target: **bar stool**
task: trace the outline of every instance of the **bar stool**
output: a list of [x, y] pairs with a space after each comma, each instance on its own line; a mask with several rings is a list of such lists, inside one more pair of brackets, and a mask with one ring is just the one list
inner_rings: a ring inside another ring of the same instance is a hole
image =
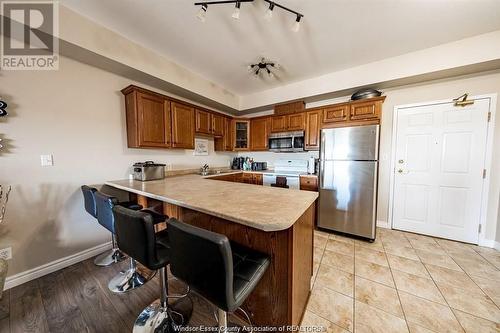
[[[151, 211], [144, 210], [140, 211], [135, 211], [119, 206], [114, 206], [113, 211], [115, 218], [116, 237], [118, 245], [123, 251], [149, 269], [159, 271], [160, 277], [160, 297], [142, 311], [135, 322], [133, 332], [174, 332], [174, 327], [178, 325], [185, 325], [190, 319], [192, 312], [192, 302], [187, 295], [189, 291], [182, 295], [168, 295], [168, 272], [166, 268], [170, 260], [170, 245], [168, 229], [156, 233], [154, 228], [155, 218]], [[168, 299], [178, 299], [174, 303], [169, 305]]]
[[[121, 293], [135, 289], [141, 286], [151, 279], [154, 275], [154, 272], [142, 272], [138, 270], [135, 260], [133, 258], [129, 258], [130, 262], [128, 269], [119, 273], [108, 283], [108, 287], [112, 292]], [[115, 235], [115, 220], [112, 209], [119, 204], [118, 200], [114, 197], [108, 195], [98, 191], [95, 194], [95, 198], [97, 210], [97, 218], [98, 222]], [[166, 217], [162, 215], [158, 220], [158, 222], [165, 221]], [[136, 206], [132, 206], [132, 208], [137, 208]]]
[[269, 256], [229, 241], [226, 236], [190, 225], [172, 218], [167, 221], [171, 250], [171, 261], [170, 268], [173, 275], [188, 284], [190, 288], [198, 293], [218, 308], [218, 315], [219, 329], [224, 333], [227, 328], [227, 313], [232, 313], [237, 310], [255, 288], [270, 264]]
[[[112, 246], [111, 250], [105, 252], [97, 256], [94, 260], [94, 264], [98, 266], [108, 266], [115, 263], [119, 262], [125, 259], [125, 255], [116, 247], [116, 243], [114, 237], [114, 233], [111, 227], [113, 222], [109, 221], [105, 221], [103, 216], [99, 222], [97, 211], [97, 207], [96, 202], [95, 195], [98, 191], [96, 188], [85, 185], [80, 187], [84, 198], [84, 205], [85, 209], [92, 217], [96, 218], [101, 225], [111, 232], [112, 240]], [[135, 209], [142, 209], [142, 206], [136, 204], [131, 202], [123, 202], [119, 204]]]

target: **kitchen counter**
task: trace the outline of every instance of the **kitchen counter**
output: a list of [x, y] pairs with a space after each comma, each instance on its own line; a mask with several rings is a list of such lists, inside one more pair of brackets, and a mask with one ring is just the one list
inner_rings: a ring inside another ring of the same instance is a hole
[[186, 175], [166, 178], [161, 180], [143, 182], [132, 180], [107, 181], [106, 185], [179, 206], [191, 209], [264, 231], [278, 231], [290, 228], [316, 200], [318, 194], [314, 192], [292, 190], [239, 183], [209, 180], [211, 176], [221, 176], [217, 174], [203, 177], [199, 175]]
[[[266, 326], [299, 325], [305, 311], [310, 293], [313, 265], [313, 238], [316, 192], [312, 192], [217, 180], [191, 174], [171, 177], [161, 180], [143, 182], [131, 180], [108, 181], [106, 185], [130, 192], [133, 200], [146, 207], [153, 207], [163, 210], [164, 214], [189, 224], [227, 236], [229, 240], [268, 255], [271, 260], [271, 264], [254, 291], [250, 294], [243, 305], [255, 325]], [[213, 175], [220, 176], [228, 173]]]

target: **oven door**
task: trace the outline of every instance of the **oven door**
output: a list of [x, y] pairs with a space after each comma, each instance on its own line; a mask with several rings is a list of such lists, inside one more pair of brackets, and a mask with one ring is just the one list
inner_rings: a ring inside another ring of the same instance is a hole
[[280, 152], [293, 151], [293, 136], [289, 135], [272, 135], [269, 139], [269, 151]]

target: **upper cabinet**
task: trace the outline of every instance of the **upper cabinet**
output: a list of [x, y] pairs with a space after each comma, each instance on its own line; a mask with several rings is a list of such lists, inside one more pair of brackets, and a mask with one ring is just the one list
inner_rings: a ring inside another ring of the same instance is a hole
[[212, 114], [207, 111], [205, 111], [198, 109], [195, 110], [196, 128], [196, 133], [205, 134], [212, 134]]
[[234, 129], [235, 137], [234, 146], [234, 150], [249, 150], [250, 129], [249, 128], [250, 124], [250, 120], [243, 120], [238, 119], [234, 120]]
[[305, 128], [305, 113], [294, 113], [290, 114], [271, 117], [271, 132], [297, 131], [304, 130]]
[[268, 117], [262, 117], [258, 118], [251, 119], [250, 124], [250, 148], [252, 151], [267, 150], [268, 148], [268, 138], [270, 130], [271, 124], [271, 119]]
[[348, 104], [340, 104], [338, 105], [334, 105], [326, 107], [323, 110], [323, 123], [329, 123], [342, 122], [348, 120], [349, 106]]
[[225, 121], [226, 117], [223, 116], [218, 114], [213, 113], [212, 116], [212, 134], [217, 137], [221, 137], [224, 135], [224, 131]]
[[193, 107], [182, 103], [175, 102], [171, 102], [172, 135], [172, 142], [171, 144], [173, 148], [195, 149], [194, 148], [195, 117], [194, 116], [195, 112]]
[[305, 114], [306, 119], [305, 142], [305, 150], [319, 150], [321, 121], [322, 110], [318, 110], [310, 111]]
[[382, 102], [382, 100], [373, 100], [369, 101], [363, 102], [362, 101], [350, 104], [350, 120], [356, 120], [377, 119], [380, 117]]
[[375, 123], [379, 122], [381, 116], [382, 104], [385, 100], [385, 96], [373, 98], [326, 106], [322, 108], [323, 112], [322, 122], [324, 127], [339, 127], [364, 124]]

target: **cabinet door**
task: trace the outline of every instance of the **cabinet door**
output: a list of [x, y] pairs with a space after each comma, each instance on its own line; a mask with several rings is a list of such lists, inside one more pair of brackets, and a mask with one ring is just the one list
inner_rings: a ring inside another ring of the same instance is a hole
[[263, 185], [263, 175], [258, 173], [254, 173], [256, 174], [253, 174], [253, 184], [258, 185]]
[[170, 128], [169, 105], [168, 101], [158, 96], [141, 93], [137, 93], [138, 124], [139, 132], [139, 147], [168, 147], [170, 144]]
[[233, 151], [234, 145], [234, 130], [232, 120], [231, 118], [225, 118], [224, 123], [225, 123], [224, 144], [224, 150], [229, 151]]
[[318, 178], [314, 176], [301, 176], [300, 179], [300, 190], [314, 191], [318, 191]]
[[351, 104], [350, 109], [350, 120], [357, 120], [374, 119], [379, 118], [380, 114], [381, 104], [379, 101], [375, 102], [371, 102], [359, 103]]
[[195, 110], [196, 118], [196, 133], [207, 134], [212, 134], [212, 114], [206, 111], [205, 111], [197, 109]]
[[341, 105], [339, 106], [334, 106], [328, 107], [323, 109], [323, 123], [330, 123], [346, 121], [348, 120], [349, 105]]
[[268, 136], [270, 128], [270, 118], [259, 118], [257, 119], [252, 119], [250, 122], [250, 149], [255, 151], [262, 150], [268, 150]]
[[292, 131], [300, 131], [305, 129], [305, 114], [303, 113], [297, 113], [295, 114], [291, 114], [287, 116], [287, 130]]
[[172, 133], [172, 147], [177, 148], [194, 149], [195, 120], [194, 112], [194, 108], [186, 105], [175, 102], [171, 102]]
[[283, 115], [284, 116], [275, 116], [271, 118], [271, 132], [281, 132], [286, 131], [287, 127], [287, 116]]
[[225, 117], [221, 116], [223, 115], [216, 114], [212, 114], [212, 131], [213, 135], [217, 137], [221, 137], [224, 135]]
[[305, 143], [306, 150], [319, 150], [320, 136], [321, 109], [315, 111], [307, 112], [306, 115]]
[[235, 120], [234, 123], [235, 132], [234, 140], [235, 138], [234, 145], [234, 150], [248, 150], [249, 148], [249, 126], [250, 122], [246, 120]]
[[251, 184], [253, 184], [253, 174], [249, 173], [243, 173], [242, 175], [241, 182]]

